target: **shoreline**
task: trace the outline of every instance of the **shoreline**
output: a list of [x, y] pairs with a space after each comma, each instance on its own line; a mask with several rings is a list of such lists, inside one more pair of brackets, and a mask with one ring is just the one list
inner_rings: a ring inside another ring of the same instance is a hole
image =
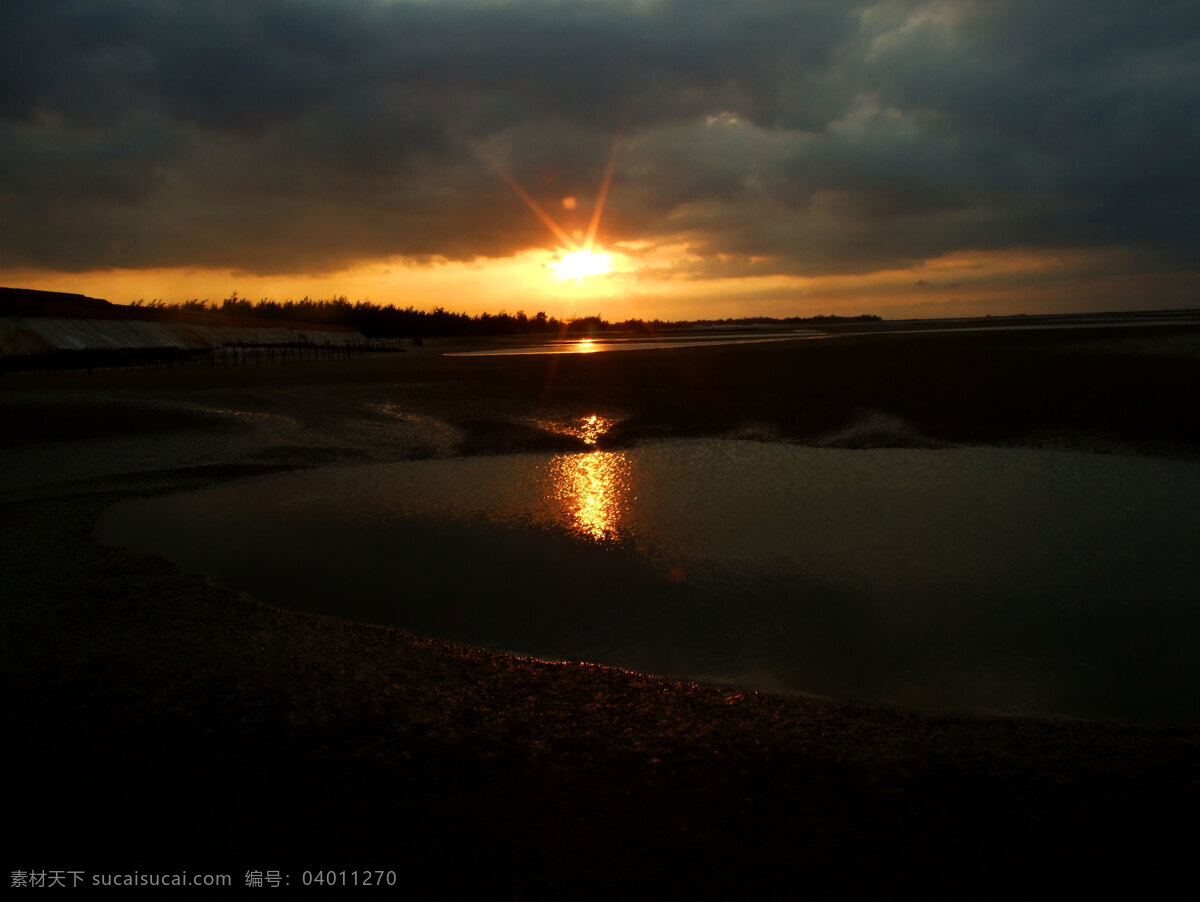
[[[662, 434], [712, 434], [748, 419], [725, 413], [735, 385], [790, 365], [785, 352], [683, 354], [679, 370], [646, 358], [637, 363], [673, 380], [640, 400], [605, 361], [566, 362], [544, 400], [545, 366], [487, 364], [462, 375], [434, 356], [399, 360], [399, 376], [378, 361], [286, 366], [211, 382], [201, 373], [115, 373], [4, 392], [4, 409], [29, 428], [60, 412], [102, 409], [103, 415], [44, 427], [35, 439], [0, 448], [7, 465], [40, 457], [44, 467], [33, 482], [9, 474], [0, 497], [7, 714], [15, 730], [13, 767], [42, 794], [10, 852], [11, 868], [167, 869], [395, 868], [415, 887], [482, 889], [501, 896], [735, 894], [843, 896], [917, 888], [927, 895], [1049, 895], [1056, 885], [1171, 891], [1188, 886], [1200, 791], [1200, 731], [1028, 719], [927, 715], [681, 683], [594, 665], [540, 662], [261, 605], [156, 559], [104, 548], [91, 537], [97, 517], [117, 500], [213, 484], [243, 474], [348, 462], [543, 448], [552, 440], [532, 425], [529, 412], [587, 411], [597, 403], [625, 413], [615, 442]], [[744, 398], [754, 421], [794, 439], [799, 368], [784, 386]], [[936, 416], [915, 417], [904, 387], [874, 382], [840, 409], [879, 408], [941, 439]], [[1088, 435], [1094, 447], [1109, 442], [1194, 459], [1196, 448], [1186, 427]], [[398, 404], [412, 420], [362, 417], [364, 392], [372, 405]], [[1194, 387], [1176, 382], [1155, 403], [1172, 404]], [[1077, 445], [1079, 424], [1067, 422], [1051, 438]], [[1038, 429], [1048, 402], [1025, 412]], [[912, 384], [934, 384], [933, 373], [908, 374]], [[1151, 360], [1143, 391], [1164, 371]], [[708, 411], [688, 407], [697, 396], [714, 401]], [[861, 372], [859, 355], [840, 372]]]

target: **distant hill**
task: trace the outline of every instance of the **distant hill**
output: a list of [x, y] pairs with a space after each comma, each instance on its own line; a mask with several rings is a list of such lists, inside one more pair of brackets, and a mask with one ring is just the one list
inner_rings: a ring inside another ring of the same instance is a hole
[[19, 288], [0, 287], [0, 316], [38, 316], [68, 318], [112, 318], [121, 316], [120, 307], [105, 300], [78, 294]]
[[[274, 316], [255, 316], [253, 311], [228, 310], [195, 302], [179, 305], [169, 305], [160, 303], [123, 305], [84, 295], [31, 289], [0, 287], [0, 317], [38, 317], [66, 319], [148, 321], [153, 322], [188, 323], [197, 325], [260, 328], [314, 329], [314, 321], [307, 318], [286, 318]], [[352, 325], [327, 320], [320, 323], [321, 331], [346, 332], [356, 331]]]

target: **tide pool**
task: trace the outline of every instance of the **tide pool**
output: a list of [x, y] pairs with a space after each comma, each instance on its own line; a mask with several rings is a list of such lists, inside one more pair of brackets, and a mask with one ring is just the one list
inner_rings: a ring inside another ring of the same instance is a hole
[[445, 459], [305, 471], [116, 506], [100, 525], [99, 538], [109, 544], [160, 555], [273, 605], [398, 627], [411, 632], [552, 659], [592, 661], [687, 679], [928, 710], [1039, 714], [1148, 723], [1200, 722], [1200, 563], [1200, 464], [1158, 458], [990, 448], [852, 450], [710, 439], [666, 441], [623, 450]]

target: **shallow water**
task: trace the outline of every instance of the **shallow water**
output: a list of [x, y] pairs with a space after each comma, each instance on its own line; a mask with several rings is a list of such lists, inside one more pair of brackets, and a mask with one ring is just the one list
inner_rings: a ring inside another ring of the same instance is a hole
[[1149, 723], [1200, 722], [1200, 568], [1194, 559], [1200, 503], [1200, 467], [1188, 461], [986, 448], [849, 450], [723, 440], [680, 440], [620, 451], [452, 459], [308, 471], [116, 506], [99, 529], [104, 542], [163, 555], [268, 602], [541, 657], [588, 660], [687, 678], [932, 710], [1051, 714]]
[[577, 338], [553, 340], [530, 346], [492, 348], [483, 350], [451, 352], [445, 356], [513, 356], [596, 353], [622, 351], [675, 349], [726, 345], [754, 344], [804, 339], [824, 338], [826, 334], [813, 330], [795, 330], [790, 332], [728, 335], [707, 335], [691, 333], [684, 335], [671, 336], [593, 339], [589, 338]]

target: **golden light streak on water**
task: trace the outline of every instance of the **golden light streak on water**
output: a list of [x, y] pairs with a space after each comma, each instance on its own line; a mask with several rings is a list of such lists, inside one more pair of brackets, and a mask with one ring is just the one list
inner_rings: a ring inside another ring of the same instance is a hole
[[564, 435], [569, 435], [579, 439], [589, 445], [596, 445], [598, 439], [610, 430], [617, 421], [613, 419], [596, 413], [586, 417], [564, 421], [559, 420], [551, 421], [546, 420], [536, 421], [536, 425], [549, 431]]
[[593, 451], [583, 454], [556, 456], [550, 463], [550, 469], [554, 500], [566, 515], [572, 531], [581, 536], [598, 541], [608, 541], [620, 538], [622, 515], [629, 501], [633, 484], [631, 462], [624, 452]]
[[594, 414], [582, 419], [577, 427], [572, 433], [582, 439], [586, 444], [595, 445], [598, 439], [612, 427], [613, 420]]
[[[571, 530], [579, 535], [599, 541], [613, 540], [620, 536], [620, 522], [631, 495], [632, 481], [632, 468], [630, 460], [624, 453], [595, 450], [587, 453], [555, 456], [550, 463], [553, 502], [565, 516]], [[594, 445], [616, 422], [612, 419], [596, 413], [571, 422], [554, 424], [555, 430], [578, 438], [588, 445]]]

